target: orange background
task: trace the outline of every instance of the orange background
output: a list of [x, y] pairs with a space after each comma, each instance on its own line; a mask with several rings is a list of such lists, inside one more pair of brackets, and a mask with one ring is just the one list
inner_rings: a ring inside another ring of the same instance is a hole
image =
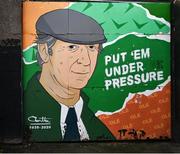
[[62, 3], [56, 2], [24, 2], [23, 5], [23, 30], [22, 28], [23, 34], [23, 49], [24, 49], [30, 45], [35, 41], [36, 37], [36, 35], [35, 24], [38, 18], [43, 14], [50, 11], [57, 9], [62, 9], [66, 7], [71, 3], [69, 2], [60, 2]]
[[[99, 116], [99, 119], [106, 125], [116, 138], [117, 140], [148, 139], [170, 139], [171, 137], [171, 83], [169, 82], [162, 90], [162, 91], [155, 92], [148, 96], [136, 94], [132, 99], [128, 101], [125, 108], [119, 112], [115, 113], [111, 115], [103, 115], [103, 114]], [[120, 135], [119, 131], [123, 129], [126, 129], [126, 133], [124, 135]], [[139, 137], [138, 133], [142, 130], [145, 132], [144, 136]], [[132, 129], [136, 130], [136, 135], [128, 134], [133, 131], [132, 130]]]

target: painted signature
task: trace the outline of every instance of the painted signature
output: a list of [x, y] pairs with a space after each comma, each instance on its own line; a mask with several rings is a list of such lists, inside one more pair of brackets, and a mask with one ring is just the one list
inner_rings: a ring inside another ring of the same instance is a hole
[[39, 118], [35, 116], [30, 116], [29, 118], [28, 116], [28, 121], [38, 123], [50, 123], [50, 119], [52, 118], [43, 117], [39, 117]]

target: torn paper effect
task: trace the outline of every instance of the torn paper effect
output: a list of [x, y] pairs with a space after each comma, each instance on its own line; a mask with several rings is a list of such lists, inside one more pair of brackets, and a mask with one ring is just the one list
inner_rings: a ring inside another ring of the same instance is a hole
[[122, 108], [114, 112], [109, 112], [97, 111], [95, 115], [98, 116], [103, 114], [107, 115], [111, 115], [115, 113], [119, 112], [125, 108], [128, 101], [132, 99], [135, 95], [140, 94], [138, 95], [143, 95], [148, 96], [155, 92], [162, 91], [163, 87], [171, 81], [171, 77], [169, 76], [167, 80], [163, 83], [159, 85], [153, 90], [147, 90], [143, 92], [133, 93], [129, 93], [128, 98], [127, 96], [125, 100]]

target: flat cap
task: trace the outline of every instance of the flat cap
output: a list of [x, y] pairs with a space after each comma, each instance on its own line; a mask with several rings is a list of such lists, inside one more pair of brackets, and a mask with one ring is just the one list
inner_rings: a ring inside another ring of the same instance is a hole
[[104, 32], [101, 26], [92, 18], [79, 12], [73, 10], [67, 9], [59, 9], [52, 11], [40, 16], [36, 23], [36, 28], [37, 34], [40, 39], [44, 39], [49, 35], [59, 40], [60, 40], [71, 43], [84, 44], [96, 44], [105, 43], [106, 41], [106, 37], [104, 36]]

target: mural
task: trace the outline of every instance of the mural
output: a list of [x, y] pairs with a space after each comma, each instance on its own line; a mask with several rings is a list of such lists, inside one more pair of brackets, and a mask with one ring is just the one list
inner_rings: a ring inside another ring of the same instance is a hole
[[87, 2], [24, 2], [23, 7], [23, 76], [24, 98], [23, 96], [25, 132], [29, 139], [33, 141], [74, 141], [105, 140], [164, 139], [171, 139], [171, 97], [170, 52], [170, 3], [149, 3]]

